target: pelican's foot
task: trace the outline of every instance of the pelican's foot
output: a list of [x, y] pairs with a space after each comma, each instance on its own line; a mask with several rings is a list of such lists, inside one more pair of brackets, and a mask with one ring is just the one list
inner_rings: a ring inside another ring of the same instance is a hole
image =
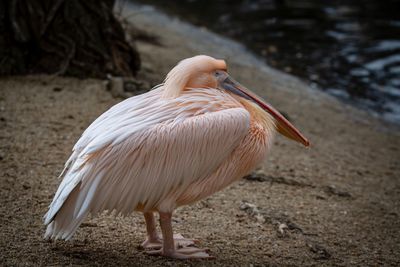
[[191, 239], [185, 238], [180, 234], [174, 234], [173, 236], [175, 245], [177, 248], [181, 248], [185, 247], [194, 246], [194, 245], [199, 243], [200, 242], [196, 239]]
[[214, 257], [208, 254], [209, 249], [207, 248], [185, 247], [181, 248], [179, 248], [172, 251], [165, 251], [162, 249], [146, 251], [149, 255], [155, 255], [159, 256], [159, 255], [172, 258], [179, 259], [213, 259]]
[[154, 238], [150, 238], [148, 237], [140, 246], [140, 248], [145, 249], [158, 249], [162, 248], [162, 242], [163, 242], [161, 238], [160, 237]]
[[[195, 239], [189, 239], [185, 238], [180, 234], [173, 234], [175, 246], [178, 248], [193, 246], [198, 243], [199, 243], [199, 241]], [[140, 246], [141, 248], [146, 249], [158, 249], [162, 248], [162, 244], [163, 240], [161, 237], [154, 238], [150, 238], [148, 237]]]

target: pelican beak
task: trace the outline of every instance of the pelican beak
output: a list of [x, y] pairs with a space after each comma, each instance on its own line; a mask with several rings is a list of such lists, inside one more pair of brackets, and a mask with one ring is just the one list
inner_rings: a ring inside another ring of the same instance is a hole
[[301, 143], [306, 147], [310, 145], [310, 142], [302, 135], [298, 129], [293, 125], [279, 112], [273, 107], [261, 98], [256, 95], [229, 76], [226, 72], [221, 71], [217, 78], [219, 83], [219, 87], [231, 92], [255, 103], [271, 115], [275, 119], [276, 123], [276, 127], [277, 131], [288, 138]]

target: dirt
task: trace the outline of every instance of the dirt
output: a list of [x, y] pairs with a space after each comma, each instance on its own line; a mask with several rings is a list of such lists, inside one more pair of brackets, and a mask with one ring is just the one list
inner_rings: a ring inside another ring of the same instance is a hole
[[[280, 110], [284, 111], [312, 142], [312, 147], [308, 150], [278, 135], [265, 163], [253, 175], [194, 205], [182, 207], [175, 212], [173, 225], [175, 232], [200, 240], [200, 246], [209, 247], [214, 260], [180, 261], [146, 255], [138, 246], [145, 238], [144, 221], [139, 213], [125, 218], [107, 214], [87, 219], [71, 242], [43, 240], [44, 228], [42, 219], [60, 181], [57, 177], [74, 144], [87, 126], [105, 110], [122, 99], [112, 97], [102, 80], [65, 78], [46, 76], [12, 77], [0, 79], [0, 179], [1, 186], [0, 224], [0, 266], [44, 266], [67, 265], [102, 266], [285, 266], [289, 265], [324, 266], [400, 266], [400, 129], [386, 123], [309, 88], [300, 81], [259, 64], [249, 55], [234, 45], [228, 49], [213, 35], [201, 29], [194, 29], [181, 22], [165, 17], [156, 12], [139, 10], [131, 19], [139, 29], [152, 33], [159, 41], [150, 43], [147, 37], [137, 44], [145, 65], [138, 77], [153, 85], [161, 81], [168, 70], [182, 58], [201, 53], [227, 57], [230, 71], [235, 78], [264, 97]], [[200, 40], [190, 40], [195, 34]], [[171, 19], [167, 25], [164, 19]]]

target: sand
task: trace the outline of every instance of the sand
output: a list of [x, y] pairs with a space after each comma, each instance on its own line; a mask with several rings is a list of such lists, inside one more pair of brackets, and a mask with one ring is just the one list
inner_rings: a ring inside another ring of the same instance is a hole
[[0, 202], [0, 266], [41, 266], [68, 265], [101, 266], [271, 266], [303, 265], [308, 266], [377, 266], [400, 265], [400, 127], [385, 123], [362, 111], [357, 110], [309, 87], [300, 80], [270, 68], [262, 63], [238, 44], [164, 15], [147, 7], [129, 6], [121, 13], [124, 17], [133, 12], [129, 19], [139, 29], [152, 34], [156, 38], [145, 38], [136, 44], [142, 56], [143, 66], [138, 78], [154, 85], [161, 82], [167, 71], [182, 58], [203, 53], [226, 59], [233, 77], [265, 98], [277, 108], [289, 115], [290, 119], [312, 142], [311, 148], [307, 149], [278, 135], [267, 159], [255, 174], [194, 205], [182, 207], [175, 212], [173, 228], [185, 236], [200, 240], [200, 246], [208, 247], [215, 260], [180, 261], [149, 256], [137, 247], [145, 239], [145, 228], [140, 213], [124, 218], [105, 214], [95, 218], [88, 218], [70, 242], [43, 240], [44, 228], [42, 219], [60, 181], [57, 177], [73, 146], [85, 128], [99, 115], [121, 99], [113, 97], [106, 89], [105, 82], [100, 80], [45, 76], [9, 77], [0, 79]]

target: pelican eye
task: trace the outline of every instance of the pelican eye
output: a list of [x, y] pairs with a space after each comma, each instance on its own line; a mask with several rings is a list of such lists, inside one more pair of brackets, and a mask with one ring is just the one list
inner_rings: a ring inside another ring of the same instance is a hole
[[221, 71], [215, 71], [214, 73], [215, 77], [219, 77], [222, 73]]

